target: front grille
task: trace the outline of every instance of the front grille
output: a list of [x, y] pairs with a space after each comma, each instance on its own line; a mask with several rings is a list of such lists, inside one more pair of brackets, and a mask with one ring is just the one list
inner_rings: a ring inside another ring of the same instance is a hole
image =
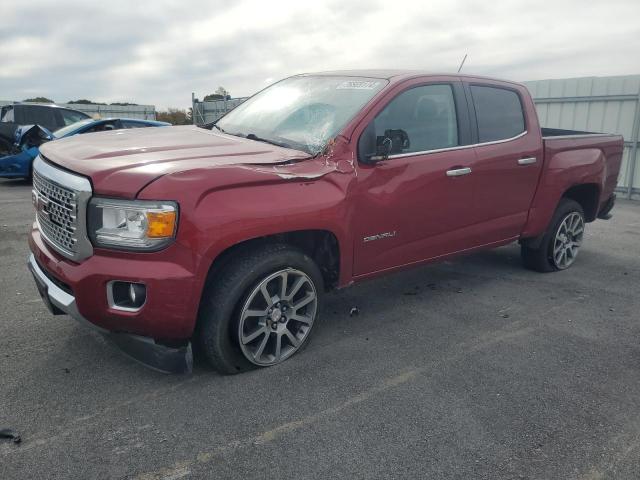
[[44, 240], [55, 250], [62, 255], [75, 261], [79, 261], [91, 255], [93, 250], [86, 231], [86, 207], [92, 193], [91, 185], [88, 179], [61, 169], [45, 161], [39, 156], [34, 160], [33, 169], [33, 189], [32, 193], [38, 227]]
[[33, 171], [33, 187], [37, 194], [36, 206], [38, 222], [42, 232], [54, 246], [66, 251], [69, 255], [74, 255], [77, 251], [77, 239], [76, 234], [77, 226], [77, 192], [59, 185]]

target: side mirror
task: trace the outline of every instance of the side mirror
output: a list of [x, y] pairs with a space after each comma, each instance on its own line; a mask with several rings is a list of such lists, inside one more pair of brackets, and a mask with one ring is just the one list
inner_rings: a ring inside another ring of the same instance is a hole
[[372, 121], [363, 132], [358, 142], [358, 159], [363, 163], [372, 165], [377, 163], [380, 161], [387, 159], [393, 148], [393, 143], [391, 139], [385, 136], [376, 136], [375, 131], [375, 121]]
[[385, 136], [383, 137], [377, 137], [377, 143], [376, 147], [375, 156], [371, 158], [376, 161], [387, 160], [393, 149], [393, 143], [390, 137]]

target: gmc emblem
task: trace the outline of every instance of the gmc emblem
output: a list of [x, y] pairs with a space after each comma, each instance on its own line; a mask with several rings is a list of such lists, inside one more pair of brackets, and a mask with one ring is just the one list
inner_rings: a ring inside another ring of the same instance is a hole
[[39, 195], [37, 191], [33, 190], [32, 193], [32, 202], [37, 213], [46, 213], [46, 208], [48, 204], [48, 201], [40, 195]]

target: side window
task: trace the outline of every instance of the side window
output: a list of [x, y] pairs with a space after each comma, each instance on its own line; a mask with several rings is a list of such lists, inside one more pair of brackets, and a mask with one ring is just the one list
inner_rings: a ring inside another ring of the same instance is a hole
[[122, 120], [121, 123], [122, 123], [122, 127], [126, 129], [135, 128], [144, 128], [149, 126], [150, 125], [140, 122], [126, 120]]
[[63, 121], [65, 127], [81, 120], [89, 118], [84, 114], [70, 110], [61, 109], [59, 112]]
[[29, 105], [24, 106], [27, 123], [31, 123], [40, 125], [50, 130], [55, 130], [57, 126], [54, 113], [54, 109], [49, 107]]
[[525, 123], [523, 110], [519, 95], [514, 91], [496, 87], [478, 86], [470, 86], [478, 124], [479, 142], [487, 142], [511, 138], [525, 131]]
[[451, 86], [446, 84], [423, 86], [412, 88], [400, 94], [389, 103], [385, 108], [374, 120], [374, 127], [377, 145], [391, 141], [391, 150], [390, 155], [405, 153], [418, 152], [453, 147], [459, 145], [457, 121], [453, 91]]
[[112, 121], [107, 121], [99, 123], [93, 127], [83, 132], [84, 133], [91, 133], [109, 131], [113, 130], [117, 130], [120, 128], [117, 120], [110, 120]]

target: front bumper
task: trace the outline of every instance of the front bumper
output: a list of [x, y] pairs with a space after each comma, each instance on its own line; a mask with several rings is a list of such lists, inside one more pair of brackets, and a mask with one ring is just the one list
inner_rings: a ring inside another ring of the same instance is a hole
[[[76, 307], [80, 315], [104, 330], [130, 333], [170, 343], [188, 339], [192, 336], [197, 315], [201, 282], [197, 280], [195, 271], [199, 261], [187, 248], [174, 244], [161, 252], [149, 253], [115, 252], [95, 249], [93, 255], [80, 263], [75, 263], [60, 256], [47, 244], [35, 223], [29, 235], [29, 245], [37, 263], [50, 278], [57, 282], [71, 295], [75, 297]], [[107, 295], [107, 285], [114, 280], [142, 283], [147, 286], [147, 299], [143, 308], [136, 312], [119, 311], [110, 307]]]
[[[191, 267], [197, 260], [182, 247], [176, 246], [157, 254], [95, 255], [78, 265], [60, 257], [44, 242], [35, 224], [28, 239], [32, 253], [28, 263], [44, 302], [54, 314], [67, 314], [100, 333], [134, 359], [150, 367], [164, 372], [181, 373], [190, 372], [192, 367], [192, 352], [189, 340], [193, 332], [199, 299], [197, 281]], [[110, 280], [136, 281], [147, 284], [147, 300], [143, 308], [137, 312], [116, 311], [109, 306], [106, 293], [106, 286]]]
[[153, 369], [167, 373], [190, 373], [192, 369], [193, 357], [190, 343], [182, 347], [174, 348], [158, 344], [151, 338], [131, 334], [111, 332], [95, 325], [83, 317], [78, 310], [75, 297], [64, 290], [45, 273], [35, 260], [35, 256], [31, 254], [28, 261], [28, 266], [33, 275], [39, 292], [45, 304], [54, 315], [67, 314], [84, 325], [104, 335], [106, 339], [118, 347], [131, 358]]

